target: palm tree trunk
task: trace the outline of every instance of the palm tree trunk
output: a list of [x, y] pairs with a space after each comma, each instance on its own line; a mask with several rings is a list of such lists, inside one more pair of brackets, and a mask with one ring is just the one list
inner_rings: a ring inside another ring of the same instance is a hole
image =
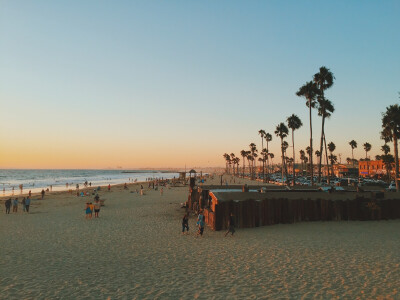
[[325, 156], [326, 160], [327, 174], [328, 185], [329, 183], [330, 185], [330, 176], [329, 167], [328, 152], [327, 148], [325, 135], [323, 136], [324, 140]]
[[320, 150], [319, 164], [318, 171], [318, 181], [320, 184], [321, 180], [321, 176], [322, 160], [323, 146], [324, 128], [325, 117], [323, 115], [322, 120], [322, 128], [321, 133]]
[[399, 172], [398, 163], [399, 165], [398, 150], [398, 143], [397, 136], [395, 135], [393, 135], [394, 150], [395, 158], [395, 178], [396, 190], [398, 193], [399, 189], [399, 181], [398, 183]]
[[295, 154], [294, 139], [294, 131], [292, 128], [292, 138], [293, 154], [293, 186], [295, 186], [295, 166], [294, 168], [295, 164]]
[[[262, 163], [263, 175], [263, 182], [265, 182], [265, 160], [263, 155], [262, 160], [263, 165]], [[263, 135], [261, 138], [262, 141], [262, 145], [261, 152], [262, 154], [263, 146]]]
[[282, 181], [283, 183], [284, 173], [284, 158], [283, 143], [283, 138], [281, 138], [281, 150], [282, 164], [281, 173]]
[[352, 149], [352, 164], [354, 168], [354, 161], [353, 150], [353, 146]]
[[311, 98], [309, 101], [309, 109], [310, 127], [310, 149], [311, 153], [310, 158], [310, 173], [311, 177], [310, 178], [311, 186], [313, 186], [313, 161], [312, 157], [313, 152], [312, 143], [312, 113], [311, 108], [312, 110], [311, 102]]

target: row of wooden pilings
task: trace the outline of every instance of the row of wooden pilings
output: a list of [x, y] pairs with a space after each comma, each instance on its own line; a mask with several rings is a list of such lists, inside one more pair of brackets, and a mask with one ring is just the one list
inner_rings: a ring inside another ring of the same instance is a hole
[[350, 200], [306, 199], [297, 199], [277, 198], [256, 200], [252, 199], [244, 200], [236, 200], [220, 201], [212, 208], [207, 206], [207, 201], [203, 199], [206, 197], [197, 193], [197, 201], [200, 201], [199, 207], [203, 209], [205, 220], [211, 229], [216, 230], [223, 230], [227, 228], [230, 214], [233, 213], [236, 223], [236, 228], [247, 228], [278, 224], [283, 224], [307, 221], [325, 221], [356, 220], [360, 221], [373, 220], [387, 220], [400, 218], [400, 199], [375, 199], [360, 197]]

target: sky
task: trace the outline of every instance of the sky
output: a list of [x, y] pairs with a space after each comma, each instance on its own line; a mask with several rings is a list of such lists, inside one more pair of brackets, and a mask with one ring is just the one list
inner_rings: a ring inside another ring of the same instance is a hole
[[[0, 168], [125, 168], [208, 167], [225, 165], [224, 152], [239, 154], [253, 142], [261, 149], [259, 130], [263, 129], [274, 136], [269, 149], [279, 158], [280, 144], [274, 133], [276, 126], [292, 114], [299, 115], [304, 126], [295, 132], [295, 148], [297, 153], [309, 144], [309, 118], [304, 99], [296, 96], [296, 92], [324, 65], [335, 75], [335, 83], [324, 95], [334, 103], [335, 112], [326, 123], [326, 139], [336, 144], [336, 155], [344, 161], [351, 155], [350, 140], [355, 139], [359, 145], [354, 154], [355, 158], [366, 157], [361, 144], [368, 142], [372, 145], [371, 158], [380, 153], [381, 115], [389, 105], [399, 103], [400, 81], [400, 1], [78, 1], [0, 1]], [[314, 110], [312, 115], [314, 148], [318, 145], [321, 129], [321, 119]]]

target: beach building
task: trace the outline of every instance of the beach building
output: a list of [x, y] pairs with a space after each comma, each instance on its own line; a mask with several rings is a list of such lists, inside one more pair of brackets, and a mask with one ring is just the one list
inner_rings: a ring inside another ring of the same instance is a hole
[[383, 160], [373, 160], [371, 161], [359, 161], [359, 176], [362, 177], [375, 177], [373, 176], [381, 177], [382, 175], [386, 175], [386, 169]]
[[333, 172], [335, 176], [339, 178], [348, 177], [357, 177], [359, 172], [359, 169], [351, 164], [334, 164], [333, 167]]

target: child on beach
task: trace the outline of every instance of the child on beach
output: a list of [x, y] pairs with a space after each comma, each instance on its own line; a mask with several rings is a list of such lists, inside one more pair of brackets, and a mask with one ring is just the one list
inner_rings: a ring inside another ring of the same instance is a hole
[[198, 219], [197, 224], [199, 228], [198, 232], [197, 236], [198, 235], [202, 236], [204, 231], [204, 216], [201, 210], [200, 211], [198, 217]]
[[93, 206], [92, 202], [89, 203], [90, 211], [90, 218], [92, 218], [92, 214], [94, 210], [94, 204]]
[[184, 234], [185, 230], [186, 228], [187, 234], [189, 230], [188, 221], [188, 216], [186, 213], [183, 217], [182, 222], [182, 234]]
[[88, 202], [86, 203], [85, 212], [85, 218], [87, 219], [91, 218], [91, 214], [92, 212], [90, 208], [90, 203]]

